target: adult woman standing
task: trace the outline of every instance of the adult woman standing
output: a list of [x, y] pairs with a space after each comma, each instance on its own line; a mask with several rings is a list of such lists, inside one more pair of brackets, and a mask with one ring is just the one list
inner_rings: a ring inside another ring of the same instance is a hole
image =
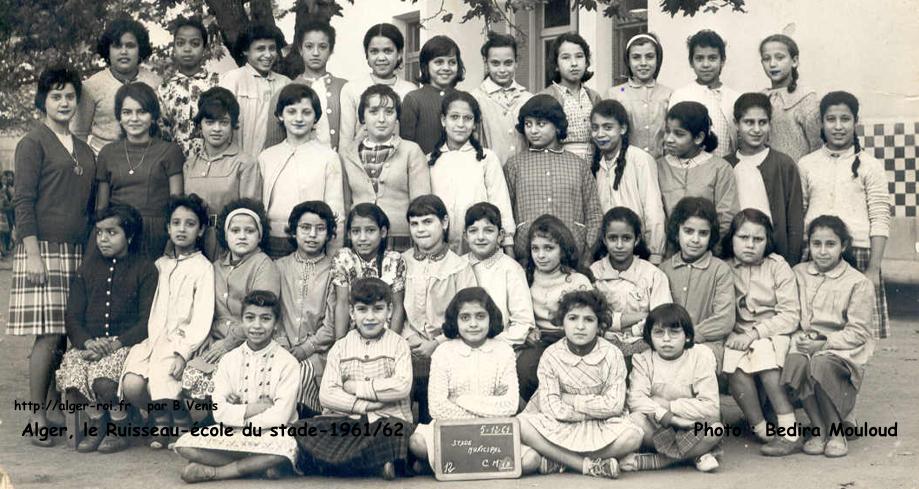
[[96, 176], [99, 186], [95, 209], [102, 210], [110, 204], [130, 205], [139, 210], [143, 219], [140, 254], [154, 260], [163, 254], [168, 239], [164, 214], [170, 196], [182, 194], [184, 185], [182, 171], [185, 158], [180, 147], [176, 143], [163, 141], [159, 136], [160, 107], [155, 91], [145, 83], [128, 83], [117, 90], [115, 97], [115, 115], [124, 132], [124, 137], [107, 145], [99, 152]]
[[[15, 167], [17, 182], [14, 199], [15, 214], [20, 242], [15, 249], [7, 335], [35, 335], [36, 339], [29, 357], [30, 399], [39, 409], [31, 416], [30, 423], [42, 428], [48, 424], [45, 408], [51, 379], [60, 362], [66, 344], [65, 331], [65, 309], [71, 281], [82, 261], [83, 247], [89, 229], [92, 192], [94, 188], [95, 163], [93, 153], [88, 145], [70, 134], [69, 124], [76, 111], [82, 88], [79, 74], [67, 68], [46, 69], [39, 77], [35, 105], [44, 115], [43, 123], [31, 131], [18, 143], [15, 153]], [[43, 439], [32, 437], [33, 445], [46, 446], [53, 444], [53, 438]]]
[[106, 63], [108, 68], [97, 73], [87, 79], [76, 115], [70, 123], [73, 134], [88, 143], [96, 154], [106, 145], [118, 139], [122, 132], [114, 106], [114, 98], [112, 94], [122, 85], [133, 82], [142, 82], [152, 87], [158, 87], [162, 79], [151, 71], [140, 66], [140, 62], [147, 59], [152, 53], [148, 30], [140, 23], [130, 18], [119, 18], [110, 23], [97, 42], [97, 53]]

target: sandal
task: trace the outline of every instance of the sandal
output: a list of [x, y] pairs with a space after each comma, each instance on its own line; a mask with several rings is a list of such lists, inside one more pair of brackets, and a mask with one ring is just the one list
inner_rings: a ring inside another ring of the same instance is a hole
[[182, 471], [181, 478], [185, 483], [194, 483], [210, 481], [216, 479], [216, 468], [192, 462], [186, 465]]

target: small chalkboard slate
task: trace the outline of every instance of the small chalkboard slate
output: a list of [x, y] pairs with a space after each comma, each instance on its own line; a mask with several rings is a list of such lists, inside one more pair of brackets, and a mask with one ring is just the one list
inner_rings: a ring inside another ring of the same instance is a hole
[[434, 454], [432, 458], [436, 478], [442, 481], [511, 478], [518, 478], [521, 474], [521, 449], [518, 419], [508, 417], [434, 422]]

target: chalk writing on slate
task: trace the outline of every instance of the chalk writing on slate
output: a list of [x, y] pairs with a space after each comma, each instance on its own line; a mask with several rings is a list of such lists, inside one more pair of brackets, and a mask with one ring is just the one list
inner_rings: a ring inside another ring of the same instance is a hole
[[460, 480], [518, 478], [521, 474], [519, 423], [515, 418], [489, 418], [449, 421], [435, 421], [434, 430], [435, 439], [434, 464], [435, 475], [438, 480]]

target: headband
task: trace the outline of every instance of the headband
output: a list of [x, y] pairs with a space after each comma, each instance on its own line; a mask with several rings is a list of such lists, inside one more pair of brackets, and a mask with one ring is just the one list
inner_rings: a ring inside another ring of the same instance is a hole
[[629, 39], [626, 45], [626, 51], [637, 41], [642, 39], [646, 39], [650, 41], [655, 45], [659, 45], [658, 41], [652, 36], [648, 34], [638, 34]]
[[228, 233], [228, 228], [232, 220], [232, 218], [238, 215], [246, 215], [252, 217], [255, 222], [258, 229], [260, 240], [263, 234], [262, 224], [260, 218], [257, 213], [250, 209], [246, 208], [237, 208], [232, 211], [228, 214], [224, 224], [224, 228], [225, 234]]

